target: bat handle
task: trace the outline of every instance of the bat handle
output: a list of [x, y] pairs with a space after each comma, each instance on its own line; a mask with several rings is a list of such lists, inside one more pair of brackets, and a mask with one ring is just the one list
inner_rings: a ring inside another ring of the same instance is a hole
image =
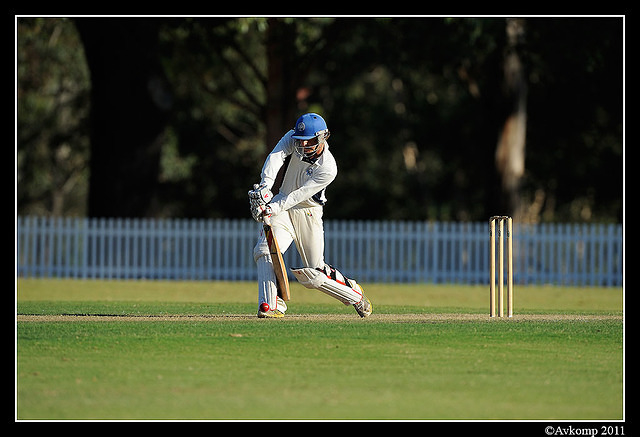
[[271, 217], [269, 216], [265, 216], [263, 217], [263, 221], [267, 226], [271, 226]]

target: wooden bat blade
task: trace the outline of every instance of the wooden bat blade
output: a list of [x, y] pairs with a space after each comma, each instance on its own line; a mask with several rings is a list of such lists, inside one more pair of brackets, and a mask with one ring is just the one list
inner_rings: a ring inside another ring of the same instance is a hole
[[277, 241], [270, 225], [265, 223], [263, 227], [270, 252], [277, 284], [278, 294], [284, 301], [288, 301], [290, 297], [288, 278], [284, 261]]

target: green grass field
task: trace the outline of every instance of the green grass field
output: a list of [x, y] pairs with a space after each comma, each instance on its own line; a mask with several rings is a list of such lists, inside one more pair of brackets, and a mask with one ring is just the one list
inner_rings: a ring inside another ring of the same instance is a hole
[[372, 284], [365, 288], [374, 306], [374, 315], [361, 320], [352, 309], [316, 291], [292, 284], [292, 297], [286, 319], [268, 320], [255, 318], [257, 291], [255, 283], [49, 280], [17, 280], [16, 420], [514, 420], [624, 420], [624, 383], [623, 290], [614, 288], [515, 287], [514, 319], [488, 318], [488, 287]]

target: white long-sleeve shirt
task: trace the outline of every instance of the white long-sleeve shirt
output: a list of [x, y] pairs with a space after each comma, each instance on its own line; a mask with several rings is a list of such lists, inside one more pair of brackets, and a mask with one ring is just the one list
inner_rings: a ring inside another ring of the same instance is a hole
[[328, 144], [325, 144], [323, 153], [312, 163], [302, 159], [299, 154], [295, 153], [295, 145], [292, 137], [295, 130], [291, 130], [283, 136], [265, 161], [261, 174], [261, 183], [266, 185], [270, 190], [273, 186], [275, 179], [287, 156], [292, 155], [280, 189], [279, 194], [275, 195], [270, 204], [275, 206], [277, 212], [295, 208], [303, 208], [322, 205], [326, 202], [325, 189], [337, 177], [337, 165], [335, 159], [329, 150]]

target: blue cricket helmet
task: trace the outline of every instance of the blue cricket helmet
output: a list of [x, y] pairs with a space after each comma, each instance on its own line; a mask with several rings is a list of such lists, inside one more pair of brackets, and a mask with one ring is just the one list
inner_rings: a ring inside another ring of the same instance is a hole
[[313, 113], [307, 113], [298, 118], [294, 130], [292, 138], [300, 140], [309, 140], [322, 134], [328, 133], [327, 125], [324, 119], [320, 115]]

